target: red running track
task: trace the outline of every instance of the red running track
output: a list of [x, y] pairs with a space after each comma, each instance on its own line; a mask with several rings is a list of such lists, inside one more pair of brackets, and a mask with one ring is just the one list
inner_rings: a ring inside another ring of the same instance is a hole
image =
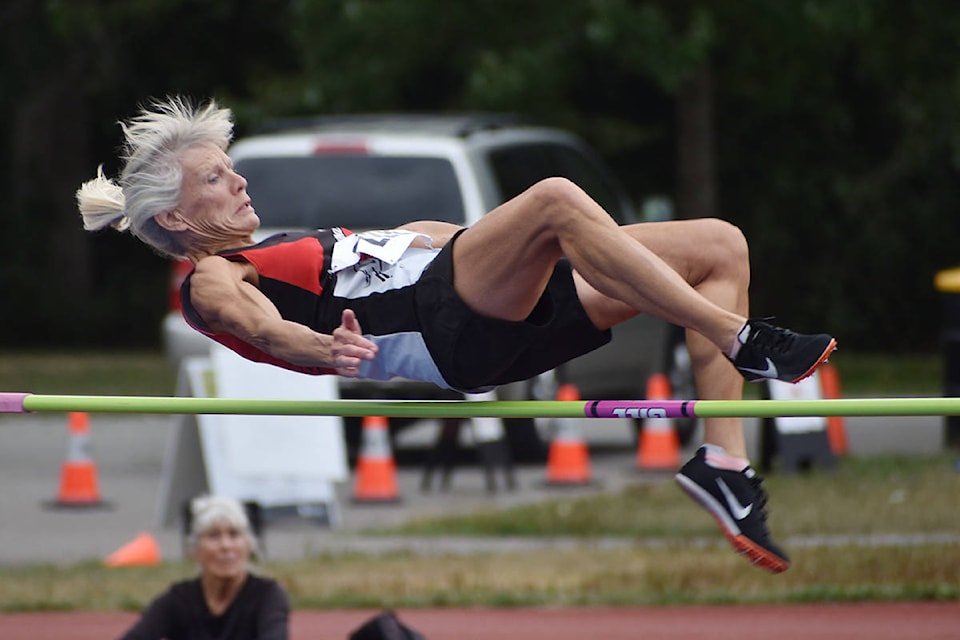
[[[747, 638], [758, 640], [957, 640], [960, 636], [960, 602], [899, 602], [854, 604], [813, 604], [774, 606], [706, 606], [539, 609], [399, 609], [399, 619], [431, 640], [488, 640], [492, 639], [553, 640], [743, 640]], [[100, 640], [116, 638], [137, 618], [133, 613], [76, 612], [0, 614], [0, 638], [7, 640]], [[348, 634], [377, 612], [369, 610], [295, 610], [291, 619], [291, 640], [346, 640]]]

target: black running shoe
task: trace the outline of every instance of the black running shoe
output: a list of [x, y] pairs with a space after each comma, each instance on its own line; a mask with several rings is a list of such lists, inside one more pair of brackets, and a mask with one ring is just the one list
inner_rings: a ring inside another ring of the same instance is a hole
[[766, 523], [766, 493], [761, 485], [761, 479], [751, 467], [738, 471], [715, 468], [706, 461], [706, 448], [701, 447], [693, 459], [686, 463], [675, 476], [676, 481], [685, 492], [707, 510], [716, 520], [735, 549], [749, 559], [752, 563], [773, 573], [783, 572], [790, 566], [790, 559], [771, 539]]
[[746, 380], [752, 382], [770, 379], [796, 383], [812, 374], [819, 366], [825, 362], [836, 347], [836, 342], [834, 338], [826, 334], [805, 335], [781, 328], [756, 319], [749, 319], [736, 338], [741, 344], [736, 356], [731, 360], [737, 369]]

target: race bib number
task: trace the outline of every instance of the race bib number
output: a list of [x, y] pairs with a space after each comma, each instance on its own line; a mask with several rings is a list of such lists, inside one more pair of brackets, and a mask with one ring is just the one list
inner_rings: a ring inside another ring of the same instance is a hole
[[331, 272], [335, 273], [356, 265], [364, 258], [374, 258], [389, 265], [395, 265], [404, 253], [418, 237], [425, 238], [429, 244], [429, 237], [421, 234], [403, 230], [380, 230], [356, 233], [345, 237], [335, 243], [331, 259]]
[[409, 248], [403, 253], [402, 257], [392, 264], [377, 258], [366, 257], [355, 265], [341, 270], [337, 274], [337, 279], [333, 291], [334, 296], [342, 298], [355, 299], [406, 287], [416, 283], [425, 269], [438, 254], [440, 250], [413, 248]]

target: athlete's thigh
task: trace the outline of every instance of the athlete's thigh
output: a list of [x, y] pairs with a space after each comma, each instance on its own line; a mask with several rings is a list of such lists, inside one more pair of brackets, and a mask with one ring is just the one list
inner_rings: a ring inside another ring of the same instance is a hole
[[476, 311], [487, 316], [509, 320], [520, 320], [528, 316], [539, 299], [561, 254], [557, 239], [537, 218], [537, 202], [526, 192], [495, 209], [457, 237], [453, 248], [454, 270], [454, 287], [466, 304]]
[[[715, 221], [698, 219], [634, 224], [620, 227], [624, 232], [648, 248], [682, 276], [687, 282], [694, 284], [702, 277], [708, 262], [705, 257], [709, 250], [712, 235], [717, 231]], [[575, 279], [578, 295], [588, 315], [599, 329], [608, 329], [636, 315], [648, 312], [649, 308], [643, 302], [633, 307], [599, 292], [575, 272]]]

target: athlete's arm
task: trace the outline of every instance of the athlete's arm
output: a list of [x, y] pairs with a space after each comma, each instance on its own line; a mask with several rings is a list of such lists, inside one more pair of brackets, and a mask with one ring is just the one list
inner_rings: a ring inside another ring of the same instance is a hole
[[271, 355], [296, 365], [334, 368], [340, 375], [355, 377], [361, 360], [371, 360], [376, 356], [377, 346], [363, 337], [355, 317], [348, 328], [341, 327], [334, 331], [339, 337], [316, 332], [304, 325], [283, 319], [275, 306], [257, 287], [257, 272], [250, 263], [230, 261], [218, 256], [210, 256], [199, 261], [191, 280], [191, 301], [197, 311], [212, 330], [233, 335]]

